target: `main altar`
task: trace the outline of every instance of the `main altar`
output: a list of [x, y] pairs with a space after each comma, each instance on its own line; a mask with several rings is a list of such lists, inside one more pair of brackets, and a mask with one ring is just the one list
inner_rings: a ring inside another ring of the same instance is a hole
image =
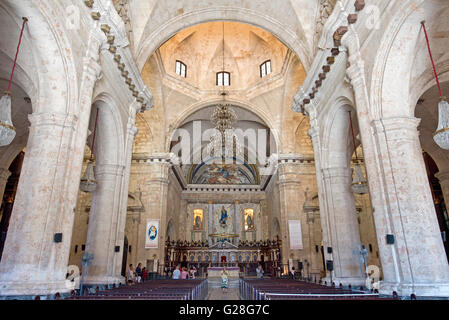
[[186, 268], [194, 266], [198, 271], [198, 277], [220, 278], [223, 268], [226, 268], [230, 279], [251, 275], [255, 275], [256, 268], [260, 263], [267, 273], [276, 268], [280, 264], [281, 240], [277, 239], [269, 240], [265, 238], [263, 241], [262, 222], [259, 204], [249, 203], [210, 203], [188, 204], [187, 209], [187, 221], [191, 221], [186, 230], [187, 239], [183, 240], [168, 239], [165, 244], [165, 272], [172, 270], [179, 264]]

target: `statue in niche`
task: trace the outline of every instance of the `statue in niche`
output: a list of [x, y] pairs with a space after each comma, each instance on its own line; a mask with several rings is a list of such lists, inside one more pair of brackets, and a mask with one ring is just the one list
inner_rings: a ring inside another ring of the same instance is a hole
[[224, 207], [223, 205], [221, 211], [221, 216], [219, 221], [220, 225], [224, 228], [226, 227], [228, 215], [227, 211]]
[[195, 223], [194, 228], [197, 230], [201, 230], [201, 219], [199, 215], [197, 215], [195, 219]]
[[193, 229], [196, 230], [202, 230], [203, 214], [203, 210], [201, 209], [196, 209], [194, 210], [193, 225]]
[[254, 223], [252, 218], [250, 214], [248, 214], [246, 218], [248, 220], [246, 221], [247, 223], [248, 230], [254, 230]]

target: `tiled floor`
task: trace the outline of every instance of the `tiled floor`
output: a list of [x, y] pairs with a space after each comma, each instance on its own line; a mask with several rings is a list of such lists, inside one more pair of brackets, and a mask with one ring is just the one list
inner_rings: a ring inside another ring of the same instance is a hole
[[224, 291], [220, 288], [215, 288], [211, 289], [210, 287], [207, 299], [208, 300], [240, 300], [239, 292], [239, 288], [231, 288], [227, 289], [227, 292], [222, 292]]

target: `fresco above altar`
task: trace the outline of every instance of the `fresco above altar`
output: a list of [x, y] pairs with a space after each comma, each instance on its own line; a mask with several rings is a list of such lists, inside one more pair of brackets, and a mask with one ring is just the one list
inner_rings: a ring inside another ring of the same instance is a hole
[[256, 185], [260, 183], [259, 175], [256, 166], [243, 163], [233, 163], [229, 164], [225, 163], [202, 163], [198, 165], [193, 165], [189, 167], [186, 173], [186, 179], [189, 184], [199, 184], [222, 185]]

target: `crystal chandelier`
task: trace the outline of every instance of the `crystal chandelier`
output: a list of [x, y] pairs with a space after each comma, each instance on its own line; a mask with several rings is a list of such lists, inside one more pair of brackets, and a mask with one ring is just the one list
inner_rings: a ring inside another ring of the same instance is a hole
[[97, 183], [95, 177], [94, 173], [93, 160], [93, 155], [95, 143], [96, 133], [98, 118], [99, 109], [97, 108], [95, 124], [94, 129], [92, 142], [91, 155], [89, 161], [88, 161], [86, 169], [81, 179], [80, 184], [80, 190], [84, 191], [85, 192], [91, 193], [96, 190]]
[[358, 158], [356, 146], [353, 126], [352, 121], [351, 111], [349, 111], [349, 116], [352, 136], [354, 149], [355, 154], [357, 163], [355, 165], [353, 173], [352, 189], [354, 193], [359, 194], [367, 194], [369, 190], [368, 189], [368, 185], [362, 170], [362, 166]]
[[[224, 81], [221, 95], [223, 96], [223, 101], [217, 105], [211, 117], [211, 122], [214, 124], [215, 128], [214, 134], [210, 137], [210, 141], [207, 147], [207, 153], [212, 157], [231, 158], [237, 155], [240, 151], [239, 139], [235, 133], [233, 125], [237, 122], [237, 116], [231, 105], [225, 102], [227, 93], [224, 90]], [[224, 37], [224, 21], [223, 23], [223, 62], [222, 69], [224, 72], [224, 50], [225, 46]]]
[[425, 24], [425, 20], [421, 22], [423, 28], [426, 40], [428, 50], [434, 73], [436, 81], [440, 96], [440, 101], [438, 107], [438, 126], [436, 131], [434, 135], [434, 140], [439, 147], [446, 150], [449, 150], [449, 105], [446, 99], [443, 95], [438, 77], [430, 46], [430, 44]]
[[434, 136], [434, 140], [438, 146], [440, 146], [442, 149], [449, 150], [449, 104], [443, 96], [438, 106], [439, 116], [438, 127]]
[[0, 146], [6, 146], [10, 144], [16, 135], [16, 130], [12, 123], [11, 116], [11, 96], [9, 92], [5, 92], [4, 96], [1, 97], [0, 102]]
[[239, 150], [239, 141], [233, 126], [237, 120], [237, 116], [234, 110], [232, 109], [230, 104], [227, 104], [224, 102], [217, 105], [211, 117], [211, 121], [215, 126], [214, 134], [210, 137], [210, 141], [207, 147], [208, 154], [212, 157], [220, 157], [224, 158], [228, 157], [232, 158], [235, 154], [236, 150]]
[[28, 20], [27, 18], [23, 18], [23, 23], [19, 39], [19, 41], [13, 66], [7, 90], [0, 100], [0, 147], [9, 145], [12, 142], [16, 135], [16, 128], [13, 126], [11, 112], [11, 94], [10, 92], [15, 68], [17, 64], [17, 60], [22, 38], [25, 25]]
[[360, 163], [357, 163], [354, 168], [354, 172], [352, 185], [352, 189], [354, 193], [359, 194], [367, 194], [368, 192], [368, 186], [363, 173], [362, 168]]

